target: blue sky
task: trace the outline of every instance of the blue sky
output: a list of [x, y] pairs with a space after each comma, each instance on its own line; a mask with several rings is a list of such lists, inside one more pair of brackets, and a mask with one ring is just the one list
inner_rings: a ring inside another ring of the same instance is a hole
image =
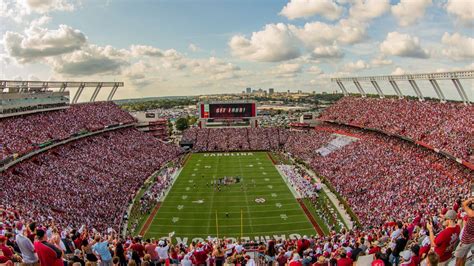
[[[0, 0], [0, 77], [7, 79], [74, 80], [122, 80], [127, 86], [116, 94], [118, 98], [175, 95], [193, 95], [205, 93], [239, 92], [246, 87], [265, 88], [273, 87], [277, 90], [333, 91], [336, 87], [328, 81], [330, 77], [343, 76], [378, 75], [473, 69], [474, 47], [474, 3], [468, 0], [330, 0], [248, 1], [227, 0], [221, 1], [82, 0]], [[469, 95], [473, 96], [472, 83], [464, 83]], [[428, 95], [433, 92], [422, 84]]]

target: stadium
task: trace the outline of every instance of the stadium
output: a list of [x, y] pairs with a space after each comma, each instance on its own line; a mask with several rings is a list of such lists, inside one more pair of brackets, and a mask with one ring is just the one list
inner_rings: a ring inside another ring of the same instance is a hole
[[[85, 36], [76, 38], [80, 49], [71, 44], [54, 48], [59, 31], [40, 38], [41, 28], [51, 17], [43, 17], [34, 21], [23, 37], [32, 37], [13, 47], [11, 43], [14, 33], [7, 31], [0, 45], [17, 65], [29, 64], [42, 57], [56, 75], [63, 71], [63, 81], [33, 79], [25, 80], [0, 78], [0, 266], [164, 265], [203, 266], [242, 265], [314, 266], [365, 265], [369, 266], [474, 265], [474, 105], [473, 90], [474, 70], [465, 69], [358, 75], [353, 65], [348, 73], [316, 74], [330, 88], [320, 93], [280, 91], [247, 88], [241, 93], [227, 92], [222, 86], [217, 94], [203, 92], [198, 95], [155, 98], [146, 97], [133, 86], [149, 86], [143, 67], [154, 68], [155, 72], [196, 67], [191, 72], [209, 76], [209, 87], [223, 83], [220, 74], [241, 69], [212, 57], [204, 61], [193, 59], [179, 65], [187, 54], [145, 46], [118, 49], [90, 44]], [[302, 69], [286, 72], [298, 60], [326, 60], [330, 55], [321, 53], [329, 49], [339, 60], [343, 54], [333, 50], [352, 41], [335, 39], [328, 46], [312, 48], [311, 56], [289, 58], [291, 63], [269, 71], [277, 79], [294, 81]], [[348, 3], [326, 1], [338, 16], [350, 16], [340, 26], [365, 29], [370, 9], [357, 23], [352, 20], [356, 10], [343, 11]], [[248, 53], [262, 36], [254, 32], [251, 38], [236, 35], [228, 42], [231, 50], [243, 45]], [[253, 54], [231, 53], [249, 61], [278, 62], [259, 50]], [[280, 23], [273, 26], [280, 31], [292, 29], [300, 42], [306, 41], [299, 35], [315, 25], [299, 27]], [[155, 67], [157, 61], [109, 62], [136, 55], [170, 61]], [[296, 15], [291, 0], [279, 14], [291, 20], [310, 15]], [[100, 59], [113, 66], [130, 67], [127, 71], [113, 69], [102, 72]], [[21, 16], [46, 13], [26, 0], [29, 10]], [[76, 9], [58, 0], [55, 12], [69, 12]], [[428, 52], [419, 47], [411, 56], [428, 60]], [[287, 41], [282, 49], [270, 41], [273, 50], [291, 49], [293, 42]], [[361, 69], [382, 68], [389, 63], [371, 63]], [[109, 80], [111, 74], [122, 73], [126, 81]], [[65, 25], [59, 25], [71, 35], [82, 33]], [[136, 97], [116, 97], [127, 93], [128, 85]], [[328, 11], [313, 11], [333, 21]], [[81, 69], [81, 60], [91, 60], [92, 64]], [[201, 48], [190, 45], [189, 50], [198, 54]], [[36, 41], [41, 48], [28, 47]], [[337, 32], [349, 35], [348, 28]], [[420, 45], [415, 37], [411, 45]], [[80, 68], [82, 75], [73, 75]], [[287, 51], [286, 57], [297, 52]], [[19, 5], [4, 5], [10, 9]], [[138, 71], [131, 68], [140, 64]], [[262, 77], [262, 82], [272, 82]]]

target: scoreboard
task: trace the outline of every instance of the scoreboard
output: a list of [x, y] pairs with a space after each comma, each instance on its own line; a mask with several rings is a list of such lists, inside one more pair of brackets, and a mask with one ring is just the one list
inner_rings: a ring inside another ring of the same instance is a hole
[[200, 118], [207, 119], [205, 118], [218, 119], [228, 119], [249, 118], [256, 117], [256, 103], [200, 103]]
[[218, 102], [202, 102], [198, 104], [199, 118], [199, 127], [203, 128], [218, 127], [257, 127], [257, 107], [255, 102], [251, 101], [220, 101]]

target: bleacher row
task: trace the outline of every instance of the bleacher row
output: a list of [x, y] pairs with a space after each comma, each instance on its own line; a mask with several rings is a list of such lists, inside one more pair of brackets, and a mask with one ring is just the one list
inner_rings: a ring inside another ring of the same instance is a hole
[[95, 131], [108, 126], [133, 123], [135, 119], [112, 102], [95, 102], [97, 103], [80, 104], [72, 105], [67, 109], [37, 113], [29, 115], [0, 119], [0, 160], [13, 155], [22, 155], [37, 149], [43, 144], [53, 141], [57, 141], [66, 139], [76, 134]]
[[429, 101], [417, 101], [405, 99], [398, 99], [388, 98], [384, 99], [374, 98], [344, 97], [335, 104], [332, 105], [324, 111], [320, 119], [328, 121], [333, 121], [365, 128], [369, 128], [383, 131], [387, 133], [409, 138], [413, 140], [439, 150], [445, 151], [455, 157], [474, 163], [474, 105], [465, 105], [461, 103], [449, 102], [445, 103]]

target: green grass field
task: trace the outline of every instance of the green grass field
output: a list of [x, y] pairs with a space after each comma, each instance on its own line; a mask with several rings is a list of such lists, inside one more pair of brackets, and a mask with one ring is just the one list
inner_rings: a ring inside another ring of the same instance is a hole
[[[206, 153], [192, 154], [182, 170], [155, 217], [145, 236], [157, 238], [167, 236], [169, 232], [175, 231], [175, 237], [186, 238], [204, 238], [208, 236], [217, 237], [240, 237], [243, 228], [243, 236], [253, 239], [258, 236], [286, 235], [287, 238], [290, 234], [311, 235], [316, 234], [315, 230], [274, 165], [265, 152], [253, 152], [249, 153], [226, 153], [217, 154]], [[209, 182], [225, 176], [232, 177], [242, 177], [240, 183], [223, 186], [219, 192]], [[264, 203], [257, 203], [255, 199], [264, 199]], [[230, 217], [225, 217], [227, 212]]]

